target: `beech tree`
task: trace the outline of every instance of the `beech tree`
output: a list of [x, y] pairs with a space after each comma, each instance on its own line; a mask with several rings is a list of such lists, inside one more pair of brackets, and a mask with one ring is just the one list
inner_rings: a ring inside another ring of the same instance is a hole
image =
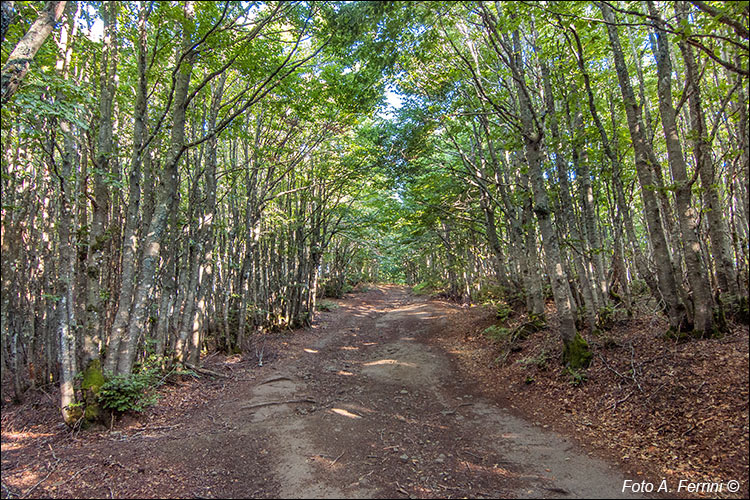
[[[97, 417], [100, 386], [155, 371], [200, 367], [201, 355], [212, 350], [254, 356], [266, 333], [311, 325], [322, 297], [339, 297], [362, 281], [397, 281], [459, 301], [493, 303], [500, 313], [515, 308], [533, 328], [551, 327], [559, 332], [560, 360], [575, 374], [589, 365], [597, 336], [616, 322], [648, 314], [662, 315], [669, 326], [661, 332], [680, 340], [721, 335], [729, 322], [748, 321], [748, 284], [748, 10], [741, 2], [418, 2], [138, 2], [4, 2], [2, 13], [2, 227], [0, 331], [3, 375], [15, 401], [32, 385], [59, 383], [62, 418], [72, 426]], [[401, 96], [401, 108], [386, 110], [386, 88]]]

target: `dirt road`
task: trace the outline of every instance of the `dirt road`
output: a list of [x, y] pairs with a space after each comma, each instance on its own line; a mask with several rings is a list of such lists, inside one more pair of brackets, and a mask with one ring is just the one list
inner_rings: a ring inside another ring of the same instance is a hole
[[[144, 425], [140, 432], [104, 433], [94, 441], [78, 440], [55, 450], [64, 460], [34, 494], [89, 496], [254, 497], [311, 498], [453, 498], [544, 497], [549, 498], [622, 497], [623, 477], [605, 463], [589, 457], [564, 438], [522, 420], [494, 402], [481, 397], [454, 367], [449, 354], [429, 344], [428, 339], [451, 327], [451, 315], [464, 313], [454, 306], [411, 295], [405, 288], [382, 286], [337, 302], [338, 309], [321, 314], [314, 328], [289, 336], [279, 357], [258, 368], [247, 364], [232, 370], [233, 379], [213, 382], [215, 397], [163, 427]], [[44, 476], [42, 469], [26, 485]], [[2, 460], [6, 468], [6, 447]]]

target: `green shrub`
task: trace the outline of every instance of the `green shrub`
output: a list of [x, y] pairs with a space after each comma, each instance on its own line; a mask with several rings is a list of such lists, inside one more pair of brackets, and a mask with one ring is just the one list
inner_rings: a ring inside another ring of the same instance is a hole
[[546, 350], [543, 349], [536, 357], [528, 357], [522, 359], [516, 362], [526, 366], [531, 365], [535, 365], [538, 369], [543, 370], [547, 370], [547, 362], [549, 359], [549, 355]]
[[483, 284], [478, 292], [476, 297], [477, 301], [484, 304], [489, 303], [494, 303], [503, 299], [506, 295], [506, 291], [500, 285], [496, 284]]
[[321, 300], [316, 304], [316, 308], [321, 311], [331, 311], [336, 309], [340, 306], [334, 303], [335, 302], [325, 300]]
[[97, 395], [97, 399], [103, 408], [122, 413], [128, 411], [142, 412], [146, 408], [156, 403], [158, 396], [155, 391], [159, 384], [158, 372], [154, 370], [145, 370], [127, 375], [115, 375], [108, 379], [101, 387]]
[[422, 295], [431, 293], [430, 288], [432, 287], [427, 282], [423, 282], [416, 285], [412, 288], [413, 293], [417, 294], [418, 295]]
[[604, 330], [604, 331], [612, 329], [615, 323], [617, 310], [614, 306], [607, 305], [599, 309], [597, 317], [597, 322], [595, 326], [598, 330]]
[[502, 342], [508, 339], [511, 333], [511, 329], [497, 325], [492, 325], [484, 330], [482, 333], [487, 337], [495, 342]]
[[513, 311], [511, 307], [507, 304], [503, 302], [499, 302], [494, 304], [496, 309], [496, 317], [500, 322], [504, 322], [509, 318]]
[[587, 376], [585, 372], [581, 370], [575, 370], [568, 366], [566, 369], [570, 377], [569, 382], [572, 385], [577, 387], [581, 385], [587, 381]]

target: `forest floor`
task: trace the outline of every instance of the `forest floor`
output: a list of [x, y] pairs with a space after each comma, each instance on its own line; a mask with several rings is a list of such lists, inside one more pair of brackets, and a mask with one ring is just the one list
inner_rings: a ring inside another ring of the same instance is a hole
[[639, 324], [612, 330], [592, 363], [587, 382], [575, 387], [548, 352], [559, 352], [553, 327], [533, 334], [500, 365], [497, 346], [479, 333], [495, 321], [489, 308], [467, 307], [414, 295], [402, 286], [375, 286], [337, 301], [330, 312], [321, 312], [312, 327], [292, 333], [273, 334], [255, 351], [263, 358], [211, 355], [202, 365], [227, 377], [184, 377], [162, 387], [160, 403], [139, 415], [127, 415], [109, 428], [99, 427], [72, 433], [62, 425], [55, 392], [38, 390], [19, 406], [4, 405], [2, 413], [2, 498], [64, 497], [305, 498], [368, 498], [637, 497], [622, 487], [624, 479], [658, 484], [665, 477], [674, 497], [696, 497], [676, 490], [680, 481], [740, 481], [740, 492], [706, 496], [739, 497], [748, 496], [748, 343], [746, 327], [722, 339], [674, 344], [654, 334], [661, 325]]

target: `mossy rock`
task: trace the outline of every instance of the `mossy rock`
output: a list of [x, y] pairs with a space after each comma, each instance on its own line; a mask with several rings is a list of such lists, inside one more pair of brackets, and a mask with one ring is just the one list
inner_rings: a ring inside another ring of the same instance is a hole
[[587, 368], [591, 361], [593, 355], [589, 348], [588, 343], [583, 339], [579, 333], [577, 333], [572, 341], [565, 344], [563, 354], [563, 363], [572, 370], [578, 370]]

